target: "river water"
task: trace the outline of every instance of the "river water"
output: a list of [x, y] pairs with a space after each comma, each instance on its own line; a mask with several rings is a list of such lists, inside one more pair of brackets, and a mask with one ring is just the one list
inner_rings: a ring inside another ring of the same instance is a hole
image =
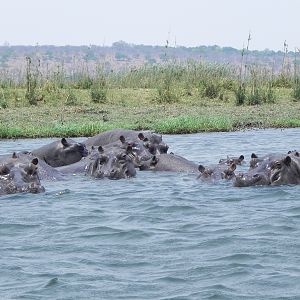
[[[0, 197], [0, 299], [300, 299], [300, 186], [233, 188], [229, 182], [214, 184], [199, 182], [195, 175], [166, 173], [138, 172], [136, 178], [125, 180], [94, 180], [80, 176], [72, 176], [70, 181], [60, 182], [45, 182], [46, 193], [37, 195], [27, 194], [8, 195]], [[300, 149], [300, 129], [279, 130], [269, 129], [224, 133], [205, 133], [164, 137], [173, 152], [202, 164], [215, 163], [222, 157], [243, 154], [248, 162], [252, 151], [260, 155], [272, 152], [284, 153], [289, 150]], [[50, 142], [50, 139], [1, 141], [0, 154], [32, 149]]]

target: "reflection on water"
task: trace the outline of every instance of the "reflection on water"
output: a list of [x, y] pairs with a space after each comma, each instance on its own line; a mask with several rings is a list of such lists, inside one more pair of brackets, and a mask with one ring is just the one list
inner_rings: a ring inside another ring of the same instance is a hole
[[[277, 299], [281, 297], [288, 299], [298, 299], [300, 295], [299, 277], [300, 273], [300, 205], [299, 198], [300, 186], [234, 188], [228, 181], [216, 185], [198, 182], [195, 175], [145, 172], [138, 172], [136, 178], [116, 181], [104, 180], [92, 180], [83, 176], [72, 176], [68, 182], [45, 182], [46, 193], [35, 195], [9, 195], [0, 198], [0, 262], [1, 266], [0, 281], [1, 298], [6, 299]], [[164, 136], [172, 152], [203, 164], [217, 163], [222, 156], [243, 154], [248, 162], [252, 152], [262, 155], [269, 153], [284, 153], [289, 150], [300, 149], [299, 138], [300, 129], [282, 130], [257, 130], [241, 132], [191, 134], [193, 135]], [[0, 154], [36, 148], [53, 140], [31, 140], [1, 141]]]

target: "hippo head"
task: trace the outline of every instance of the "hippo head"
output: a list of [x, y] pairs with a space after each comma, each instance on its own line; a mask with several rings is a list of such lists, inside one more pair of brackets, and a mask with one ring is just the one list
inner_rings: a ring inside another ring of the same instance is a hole
[[148, 160], [140, 161], [139, 170], [142, 171], [149, 170], [153, 170], [157, 164], [159, 160], [159, 155], [158, 157], [154, 155], [155, 156], [153, 156], [149, 159]]
[[294, 151], [288, 151], [288, 155], [291, 156], [300, 157], [300, 155], [298, 151], [296, 150], [292, 150]]
[[267, 174], [263, 172], [253, 172], [255, 173], [247, 174], [240, 174], [236, 175], [234, 179], [233, 184], [236, 187], [246, 187], [251, 186], [268, 185], [271, 183]]
[[68, 141], [64, 138], [62, 138], [61, 141], [62, 146], [64, 153], [66, 157], [70, 157], [71, 160], [75, 162], [79, 161], [82, 157], [86, 157], [88, 155], [88, 151], [84, 143], [72, 143]]
[[167, 153], [168, 149], [169, 148], [167, 144], [163, 142], [162, 137], [161, 135], [154, 133], [152, 133], [149, 137], [145, 137], [143, 133], [139, 133], [138, 136], [139, 140], [143, 141], [144, 145], [152, 155], [156, 155], [160, 154]]
[[38, 174], [37, 169], [38, 160], [39, 159], [35, 158], [28, 164], [14, 163], [10, 162], [6, 164], [0, 166], [0, 194], [9, 194], [26, 192], [29, 193], [38, 193], [46, 191], [42, 185], [41, 185]]
[[263, 159], [258, 158], [258, 157], [254, 152], [253, 154], [252, 152], [250, 161], [249, 166], [249, 168], [252, 169], [256, 168], [258, 165]]
[[198, 177], [198, 179], [200, 178], [205, 180], [206, 179], [211, 179], [216, 180], [221, 179], [225, 179], [229, 180], [236, 176], [234, 172], [236, 168], [236, 166], [233, 162], [229, 165], [222, 165], [224, 164], [215, 165], [211, 167], [204, 167], [203, 165], [199, 165], [198, 169], [200, 173]]
[[199, 178], [205, 179], [210, 178], [211, 178], [211, 177], [213, 173], [213, 169], [212, 169], [208, 167], [202, 166], [204, 165], [199, 165], [198, 169], [200, 173], [198, 177]]
[[244, 156], [242, 155], [238, 156], [240, 157], [229, 157], [228, 155], [226, 159], [221, 159], [219, 160], [219, 164], [225, 164], [229, 165], [233, 164], [237, 165], [241, 165], [244, 160]]
[[221, 172], [221, 178], [224, 179], [230, 180], [231, 179], [235, 177], [235, 172], [234, 172], [236, 169], [236, 165], [235, 163], [231, 163], [227, 168], [222, 171]]
[[299, 161], [296, 157], [290, 156], [289, 155], [279, 160], [274, 160], [271, 165], [270, 178], [271, 185], [292, 184], [299, 184], [300, 182], [300, 166]]
[[125, 151], [121, 151], [117, 153], [111, 152], [106, 154], [101, 146], [98, 149], [99, 154], [96, 160], [91, 163], [87, 168], [87, 173], [92, 176], [96, 178], [100, 178], [119, 179], [133, 177], [136, 175], [135, 167], [130, 156], [130, 148]]
[[[152, 155], [142, 142], [139, 139], [138, 141], [134, 140], [126, 140], [124, 136], [120, 136], [119, 139], [121, 143], [121, 149], [126, 151], [126, 152], [131, 154], [137, 164], [137, 168], [138, 166], [138, 161], [148, 160]], [[130, 151], [128, 150], [129, 148], [130, 150]]]

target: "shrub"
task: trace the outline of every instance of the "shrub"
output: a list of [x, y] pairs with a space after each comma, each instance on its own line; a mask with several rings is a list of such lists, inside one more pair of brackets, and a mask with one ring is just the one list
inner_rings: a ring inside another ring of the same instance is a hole
[[6, 99], [0, 99], [0, 108], [4, 109], [8, 107], [8, 104]]
[[176, 90], [172, 82], [171, 76], [169, 76], [167, 75], [162, 81], [159, 85], [157, 89], [158, 95], [156, 99], [158, 103], [168, 103], [177, 102], [178, 100], [178, 96], [176, 92]]
[[26, 57], [27, 64], [26, 67], [26, 92], [25, 97], [28, 101], [30, 105], [37, 105], [37, 98], [36, 89], [37, 89], [39, 70], [37, 65], [34, 73], [31, 68], [32, 61], [30, 57]]
[[241, 105], [245, 104], [246, 98], [246, 89], [244, 84], [240, 84], [238, 88], [234, 90], [236, 102], [236, 105]]
[[74, 106], [78, 104], [78, 100], [77, 97], [74, 92], [70, 89], [68, 89], [66, 99], [66, 105], [70, 106]]
[[107, 100], [107, 94], [108, 90], [106, 80], [104, 76], [105, 75], [99, 75], [99, 78], [96, 80], [95, 81], [93, 85], [91, 86], [90, 91], [91, 100], [95, 103], [105, 103]]
[[292, 93], [292, 97], [295, 99], [293, 100], [299, 101], [300, 99], [300, 78], [296, 78], [294, 83]]
[[93, 84], [93, 81], [91, 77], [87, 75], [82, 75], [84, 76], [81, 76], [78, 80], [75, 85], [76, 88], [81, 89], [90, 89]]
[[201, 86], [200, 87], [201, 95], [210, 99], [214, 99], [218, 97], [220, 95], [222, 88], [220, 84], [216, 79], [216, 81], [212, 80], [205, 80], [200, 83]]

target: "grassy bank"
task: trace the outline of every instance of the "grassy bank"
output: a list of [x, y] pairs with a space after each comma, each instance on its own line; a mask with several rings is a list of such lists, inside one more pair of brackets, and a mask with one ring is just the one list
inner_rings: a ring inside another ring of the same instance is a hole
[[[65, 98], [57, 99], [53, 102], [49, 100], [39, 102], [35, 105], [29, 105], [21, 102], [5, 108], [0, 109], [0, 138], [67, 136], [90, 136], [103, 131], [118, 127], [137, 129], [149, 129], [164, 133], [188, 133], [206, 131], [226, 131], [257, 127], [295, 127], [300, 126], [300, 102], [292, 101], [290, 89], [279, 89], [275, 92], [279, 95], [276, 103], [267, 103], [259, 105], [243, 106], [236, 106], [233, 92], [229, 93], [226, 101], [217, 100], [200, 97], [197, 91], [193, 92], [192, 96], [182, 96], [174, 103], [161, 104], [156, 101], [157, 89], [111, 89], [105, 103], [94, 103], [90, 100], [88, 90], [77, 90], [72, 91], [77, 99], [76, 104], [68, 105]], [[19, 90], [20, 95], [26, 90]]]
[[35, 64], [30, 58], [26, 58], [27, 67], [23, 76], [14, 77], [14, 75], [5, 73], [0, 76], [0, 138], [70, 136], [90, 136], [99, 132], [119, 127], [134, 129], [148, 129], [163, 133], [188, 133], [206, 131], [226, 131], [262, 127], [293, 127], [300, 126], [300, 82], [297, 61], [293, 72], [283, 68], [281, 73], [273, 74], [272, 69], [260, 68], [256, 66], [236, 66], [189, 62], [183, 64], [171, 63], [155, 66], [145, 66], [139, 69], [112, 72], [99, 68], [97, 74], [90, 74], [86, 71], [72, 76], [62, 71], [43, 74], [39, 69], [40, 64]]

